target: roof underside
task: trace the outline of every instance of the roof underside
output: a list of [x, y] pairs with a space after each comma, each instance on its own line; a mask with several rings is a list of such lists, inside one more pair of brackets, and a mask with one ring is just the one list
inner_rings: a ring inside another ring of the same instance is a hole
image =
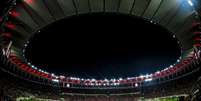
[[72, 15], [87, 13], [94, 12], [112, 12], [128, 14], [138, 16], [149, 20], [157, 23], [162, 26], [166, 28], [176, 36], [180, 43], [184, 51], [193, 48], [193, 38], [192, 40], [193, 35], [190, 31], [192, 24], [195, 20], [194, 9], [189, 5], [187, 1], [183, 0], [25, 0], [21, 3], [17, 4], [13, 11], [14, 12], [13, 16], [10, 20], [17, 26], [11, 30], [5, 30], [13, 33], [13, 42], [14, 50], [20, 53], [22, 48], [24, 47], [24, 43], [36, 32], [45, 26], [60, 19], [65, 18]]

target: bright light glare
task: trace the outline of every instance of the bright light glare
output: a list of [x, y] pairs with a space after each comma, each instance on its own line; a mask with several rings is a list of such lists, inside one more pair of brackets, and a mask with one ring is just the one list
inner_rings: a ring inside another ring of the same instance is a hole
[[65, 85], [68, 87], [70, 87], [70, 84]]
[[139, 84], [135, 83], [135, 87], [138, 87], [138, 85]]
[[188, 0], [189, 5], [192, 6], [193, 6], [193, 2], [190, 0]]
[[178, 62], [180, 62], [179, 58], [177, 61]]
[[59, 80], [57, 79], [52, 79], [53, 82], [57, 82], [58, 84]]
[[149, 79], [145, 79], [145, 82], [152, 81], [152, 78], [147, 78]]

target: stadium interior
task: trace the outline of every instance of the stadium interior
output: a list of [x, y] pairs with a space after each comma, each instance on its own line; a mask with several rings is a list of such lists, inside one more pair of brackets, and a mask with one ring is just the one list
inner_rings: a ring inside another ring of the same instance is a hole
[[0, 101], [201, 101], [201, 7], [201, 0], [0, 0]]

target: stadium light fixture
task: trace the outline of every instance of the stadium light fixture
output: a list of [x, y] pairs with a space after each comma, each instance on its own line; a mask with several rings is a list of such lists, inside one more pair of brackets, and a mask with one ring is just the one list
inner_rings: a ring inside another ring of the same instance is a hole
[[119, 78], [120, 81], [124, 79], [120, 78]]
[[192, 6], [194, 5], [192, 1], [191, 0], [187, 0], [189, 5]]
[[60, 81], [57, 79], [52, 79], [52, 81], [58, 83]]
[[107, 82], [108, 80], [109, 79], [105, 79], [103, 80]]
[[170, 65], [171, 68], [173, 68], [173, 65]]
[[180, 59], [178, 59], [177, 62], [180, 62]]
[[52, 73], [51, 76], [55, 76], [56, 75]]
[[161, 72], [159, 71], [155, 72], [158, 74]]
[[70, 84], [68, 84], [65, 86], [69, 88], [70, 86]]
[[63, 79], [66, 77], [61, 75], [60, 78]]
[[92, 79], [91, 81], [96, 81], [96, 79]]
[[138, 76], [141, 78], [142, 78], [146, 77], [143, 75]]
[[135, 87], [138, 87], [138, 85], [139, 84], [135, 83]]
[[151, 78], [147, 78], [149, 79], [145, 79], [145, 82], [148, 82], [154, 80]]
[[149, 74], [147, 74], [146, 73], [145, 78], [148, 78], [149, 76]]
[[56, 76], [54, 77], [57, 79], [60, 77]]

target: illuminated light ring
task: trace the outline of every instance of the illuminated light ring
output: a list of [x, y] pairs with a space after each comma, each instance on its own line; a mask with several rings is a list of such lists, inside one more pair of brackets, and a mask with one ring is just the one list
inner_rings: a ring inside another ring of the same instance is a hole
[[[131, 77], [132, 79], [129, 80], [120, 80], [121, 84], [133, 83], [134, 82], [134, 83], [139, 83], [139, 82], [142, 82], [147, 79], [144, 77], [143, 78], [140, 78], [140, 77]], [[166, 74], [167, 75], [166, 71], [162, 71], [162, 73], [161, 74], [157, 74], [156, 78], [159, 75], [160, 77], [164, 77], [165, 75], [164, 74]], [[76, 83], [77, 84], [81, 83], [75, 80], [70, 80], [70, 82], [69, 83]], [[24, 44], [25, 45], [25, 49], [28, 43], [30, 43], [28, 41]], [[63, 79], [59, 81], [65, 82], [65, 80]], [[153, 72], [153, 75], [151, 77], [153, 76], [154, 77], [155, 76]], [[32, 66], [29, 67], [34, 69]], [[100, 81], [104, 81], [104, 80], [100, 80]], [[32, 65], [32, 64], [29, 64], [29, 65]], [[55, 79], [55, 77], [52, 78]], [[93, 83], [90, 81], [90, 83]], [[66, 81], [68, 81], [68, 79]], [[59, 76], [56, 76], [59, 77]], [[149, 76], [150, 79], [150, 76]], [[68, 78], [68, 77], [65, 77]], [[145, 19], [146, 20], [146, 19]], [[179, 42], [178, 42], [179, 43]], [[29, 62], [28, 63], [29, 63]], [[50, 74], [50, 73], [49, 74]], [[134, 78], [134, 79], [133, 78]], [[85, 81], [84, 81], [85, 82]]]
[[[133, 79], [127, 80], [128, 79], [120, 80], [121, 84], [127, 84], [128, 82], [133, 83], [133, 81], [138, 82], [136, 83], [142, 82], [147, 79], [146, 77], [140, 78], [142, 77], [130, 77]], [[76, 80], [71, 80], [70, 78], [69, 83], [74, 83], [78, 84], [80, 83]], [[163, 70], [161, 74], [156, 74], [159, 75], [161, 76], [159, 77], [164, 77], [164, 74], [168, 74], [164, 71]], [[26, 47], [29, 42], [28, 40], [27, 42], [25, 42], [24, 46], [25, 46], [23, 50], [25, 50]], [[32, 66], [33, 66], [36, 67], [29, 62], [26, 62], [30, 64], [28, 65], [32, 65], [30, 67], [34, 69]], [[154, 24], [158, 24], [152, 21], [148, 21], [150, 22]], [[181, 46], [180, 42], [177, 40], [178, 44]], [[153, 72], [152, 76], [150, 77], [150, 76], [147, 78], [151, 78], [153, 75], [154, 77], [153, 73], [154, 74]], [[63, 78], [61, 81], [65, 82]], [[39, 30], [35, 32], [40, 32], [40, 30]], [[175, 35], [173, 35], [173, 38], [175, 38]], [[56, 75], [56, 77], [61, 77], [57, 75]], [[144, 18], [144, 20], [148, 20], [147, 21], [149, 20]], [[93, 83], [91, 80], [90, 83]], [[99, 81], [103, 81], [105, 80], [101, 80]], [[65, 80], [68, 81], [68, 80], [69, 79]], [[68, 78], [67, 76], [66, 78]], [[55, 77], [54, 78], [55, 80]]]
[[[128, 81], [128, 79], [117, 80], [113, 83], [119, 83], [121, 85], [127, 84], [131, 84], [140, 83], [146, 81], [148, 79], [152, 79], [152, 80], [165, 77], [182, 70], [183, 69], [188, 65], [195, 60], [195, 56], [194, 58], [191, 53], [190, 56], [191, 57], [185, 57], [187, 58], [181, 61], [181, 62], [170, 68], [163, 70], [159, 72], [156, 72], [152, 74], [149, 75], [152, 75], [148, 77], [142, 76], [144, 77], [137, 76], [139, 77], [131, 77]], [[16, 56], [10, 56], [9, 58], [12, 63], [16, 65], [22, 70], [31, 74], [42, 77], [46, 79], [50, 80], [58, 79], [52, 76], [51, 75], [51, 74], [38, 71], [39, 70], [34, 69], [30, 66], [25, 63], [24, 63]], [[98, 80], [94, 81], [87, 79], [89, 80], [74, 80], [67, 77], [67, 78], [60, 79], [60, 77], [58, 80], [61, 82], [63, 82], [71, 84], [83, 84], [87, 86], [88, 85], [92, 83], [95, 84], [102, 84], [101, 87], [104, 83], [105, 84], [109, 83], [104, 81], [106, 80]]]

